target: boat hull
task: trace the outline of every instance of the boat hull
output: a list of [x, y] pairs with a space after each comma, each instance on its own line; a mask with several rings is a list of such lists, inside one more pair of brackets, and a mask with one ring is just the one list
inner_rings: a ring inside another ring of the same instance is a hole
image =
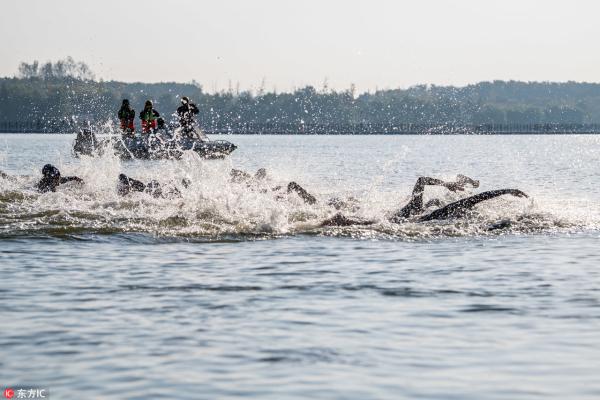
[[79, 133], [74, 143], [73, 152], [76, 156], [85, 155], [91, 156], [103, 154], [108, 151], [112, 151], [123, 159], [179, 159], [186, 151], [192, 151], [202, 157], [208, 159], [224, 158], [233, 152], [237, 147], [233, 143], [223, 140], [209, 141], [192, 138], [181, 138], [175, 139], [162, 137], [158, 135], [150, 135], [142, 137], [129, 138], [113, 137], [97, 140], [94, 134], [88, 131]]

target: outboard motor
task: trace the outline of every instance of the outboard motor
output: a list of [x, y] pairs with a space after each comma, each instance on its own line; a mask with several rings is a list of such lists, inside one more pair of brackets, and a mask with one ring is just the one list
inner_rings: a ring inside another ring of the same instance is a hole
[[90, 128], [84, 128], [79, 130], [77, 134], [73, 148], [74, 153], [77, 155], [91, 155], [96, 149], [98, 143], [95, 135]]

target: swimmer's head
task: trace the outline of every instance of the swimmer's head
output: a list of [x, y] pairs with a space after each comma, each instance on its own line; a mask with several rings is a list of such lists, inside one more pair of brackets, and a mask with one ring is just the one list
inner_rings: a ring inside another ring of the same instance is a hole
[[46, 164], [42, 169], [42, 175], [46, 178], [51, 179], [60, 178], [60, 172], [57, 168], [50, 164]]
[[50, 164], [46, 164], [42, 169], [43, 179], [42, 177], [43, 186], [50, 188], [49, 190], [54, 191], [54, 188], [60, 184], [60, 172], [57, 168]]

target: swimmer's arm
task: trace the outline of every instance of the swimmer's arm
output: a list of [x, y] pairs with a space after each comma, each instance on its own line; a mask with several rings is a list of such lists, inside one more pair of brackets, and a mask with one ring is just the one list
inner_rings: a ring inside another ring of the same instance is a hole
[[316, 203], [317, 201], [315, 197], [305, 190], [305, 189], [295, 182], [294, 183], [293, 181], [288, 183], [287, 190], [288, 193], [295, 192], [302, 198], [304, 202], [311, 205]]
[[423, 192], [425, 185], [434, 186], [442, 186], [454, 192], [464, 190], [464, 185], [460, 182], [447, 182], [439, 179], [428, 177], [419, 177], [415, 186], [413, 190], [413, 195], [419, 194]]
[[61, 177], [60, 179], [60, 183], [62, 184], [73, 181], [80, 183], [84, 183], [83, 179], [80, 178], [76, 176], [68, 176], [66, 177]]
[[445, 182], [439, 179], [428, 177], [420, 177], [419, 180], [423, 185], [437, 185], [442, 186], [446, 183]]
[[480, 193], [465, 199], [463, 199], [463, 207], [467, 208], [471, 208], [475, 205], [483, 201], [489, 200], [503, 195], [511, 195], [517, 197], [523, 197], [527, 199], [528, 195], [522, 191], [517, 189], [499, 189]]
[[459, 200], [446, 206], [434, 211], [431, 213], [420, 218], [419, 221], [428, 221], [448, 218], [461, 215], [463, 212], [471, 209], [476, 205], [484, 201], [508, 194], [517, 197], [522, 197], [526, 198], [529, 196], [522, 191], [517, 189], [500, 189], [480, 193], [470, 197]]

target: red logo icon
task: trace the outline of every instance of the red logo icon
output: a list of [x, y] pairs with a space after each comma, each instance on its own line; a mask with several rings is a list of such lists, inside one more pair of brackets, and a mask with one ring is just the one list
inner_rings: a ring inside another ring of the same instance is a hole
[[12, 399], [14, 396], [14, 390], [10, 388], [8, 388], [4, 390], [4, 397], [8, 399]]

